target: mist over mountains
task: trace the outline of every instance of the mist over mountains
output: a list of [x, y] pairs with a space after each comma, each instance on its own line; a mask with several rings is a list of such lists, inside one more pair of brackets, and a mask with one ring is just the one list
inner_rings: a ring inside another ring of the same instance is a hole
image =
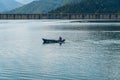
[[27, 4], [35, 0], [17, 0], [15, 1], [19, 2], [23, 4]]
[[17, 8], [22, 6], [22, 4], [14, 0], [0, 0], [0, 12], [7, 11]]

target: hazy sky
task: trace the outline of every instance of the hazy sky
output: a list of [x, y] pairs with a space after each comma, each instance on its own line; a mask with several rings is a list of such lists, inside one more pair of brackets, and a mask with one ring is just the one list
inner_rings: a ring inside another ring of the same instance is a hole
[[25, 4], [33, 1], [34, 0], [15, 0], [17, 1]]

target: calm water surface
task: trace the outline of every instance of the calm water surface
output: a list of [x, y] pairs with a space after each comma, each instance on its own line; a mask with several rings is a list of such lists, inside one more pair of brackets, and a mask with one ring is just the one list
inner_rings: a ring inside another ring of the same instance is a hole
[[[23, 20], [9, 21], [1, 20], [0, 23], [0, 80], [120, 80], [120, 27], [120, 23], [85, 23], [87, 22], [81, 23], [76, 22], [74, 23], [70, 23], [70, 21], [62, 20]], [[42, 38], [58, 39], [59, 36], [61, 36], [67, 40], [66, 43], [61, 45], [57, 44], [42, 44]]]

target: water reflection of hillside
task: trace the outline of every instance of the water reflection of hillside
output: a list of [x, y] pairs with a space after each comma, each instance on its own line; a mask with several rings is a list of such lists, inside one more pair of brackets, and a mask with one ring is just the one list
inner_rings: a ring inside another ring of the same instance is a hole
[[77, 24], [73, 23], [75, 24], [65, 25], [58, 25], [57, 27], [55, 26], [56, 27], [51, 27], [51, 29], [62, 30], [76, 30], [81, 31], [79, 30], [84, 31], [120, 31], [120, 24], [118, 23], [75, 23]]

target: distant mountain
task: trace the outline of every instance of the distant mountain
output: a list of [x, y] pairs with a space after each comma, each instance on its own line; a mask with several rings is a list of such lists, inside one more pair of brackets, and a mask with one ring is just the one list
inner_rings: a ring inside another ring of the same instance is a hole
[[0, 12], [7, 11], [17, 8], [21, 6], [22, 6], [22, 4], [14, 0], [0, 0]]
[[120, 13], [120, 0], [81, 0], [81, 2], [74, 5], [75, 4], [68, 4], [63, 6], [51, 11], [50, 13]]
[[6, 12], [12, 14], [18, 14], [16, 13], [23, 14], [35, 14], [44, 13], [48, 13], [50, 11], [62, 6], [68, 4], [75, 4], [81, 1], [82, 0], [36, 0], [32, 2], [19, 8], [9, 11], [11, 12]]

